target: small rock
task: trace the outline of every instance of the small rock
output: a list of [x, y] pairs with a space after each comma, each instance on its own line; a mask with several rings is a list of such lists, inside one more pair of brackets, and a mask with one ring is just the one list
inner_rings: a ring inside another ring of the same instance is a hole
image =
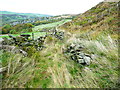
[[85, 55], [84, 60], [86, 64], [86, 65], [90, 65], [91, 59], [91, 58], [86, 56]]
[[83, 64], [81, 63], [85, 63], [83, 59], [78, 59], [78, 63]]

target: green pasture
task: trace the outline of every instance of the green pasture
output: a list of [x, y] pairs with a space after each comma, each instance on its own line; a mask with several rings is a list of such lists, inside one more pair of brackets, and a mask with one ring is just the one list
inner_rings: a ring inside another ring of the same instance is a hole
[[35, 31], [39, 31], [45, 28], [49, 28], [56, 27], [65, 23], [71, 21], [70, 19], [66, 19], [56, 22], [48, 24], [40, 25], [36, 26], [31, 30]]
[[[27, 33], [20, 33], [23, 34], [27, 34], [31, 35], [31, 39], [32, 37], [32, 33], [34, 33], [34, 37], [35, 39], [39, 37], [40, 36], [42, 36], [46, 34], [45, 32], [31, 32]], [[8, 35], [7, 35], [0, 35], [0, 39], [4, 37], [10, 38], [9, 37]], [[21, 34], [10, 34], [14, 36], [19, 36]]]
[[[66, 19], [56, 22], [48, 24], [47, 24], [36, 26], [32, 29], [33, 31], [34, 32], [22, 33], [21, 34], [30, 34], [32, 38], [32, 33], [34, 33], [34, 37], [35, 39], [39, 37], [40, 36], [42, 36], [46, 34], [45, 32], [38, 32], [41, 30], [45, 28], [49, 28], [56, 27], [65, 23], [71, 21], [71, 19]], [[9, 37], [6, 33], [6, 35], [0, 35], [0, 39], [4, 37], [10, 38]], [[14, 36], [19, 36], [20, 34], [10, 34]]]

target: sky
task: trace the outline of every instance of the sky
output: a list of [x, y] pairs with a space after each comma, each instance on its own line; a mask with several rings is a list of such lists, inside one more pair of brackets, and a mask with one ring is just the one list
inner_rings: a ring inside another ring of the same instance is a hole
[[69, 14], [79, 14], [84, 12], [88, 10], [99, 3], [100, 2], [104, 1], [102, 0], [1, 0], [0, 3], [0, 10], [5, 11], [19, 12], [22, 13], [36, 13], [43, 14], [54, 15]]

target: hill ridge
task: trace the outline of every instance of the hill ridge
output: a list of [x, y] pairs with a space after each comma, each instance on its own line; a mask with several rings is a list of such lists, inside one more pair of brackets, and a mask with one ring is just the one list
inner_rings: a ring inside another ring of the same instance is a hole
[[85, 33], [90, 33], [89, 35], [92, 37], [96, 38], [96, 37], [100, 35], [100, 33], [105, 33], [115, 36], [117, 36], [118, 32], [117, 27], [118, 29], [117, 25], [118, 27], [118, 3], [116, 2], [102, 2], [100, 3], [94, 7], [82, 14], [77, 16], [77, 17], [70, 22], [68, 22], [58, 28], [64, 29], [72, 33], [80, 33], [78, 34]]

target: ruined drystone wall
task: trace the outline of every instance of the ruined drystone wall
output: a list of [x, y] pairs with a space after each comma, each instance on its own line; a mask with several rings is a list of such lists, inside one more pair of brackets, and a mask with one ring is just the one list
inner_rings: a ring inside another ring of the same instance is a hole
[[64, 54], [68, 56], [69, 56], [70, 59], [82, 65], [90, 65], [90, 64], [92, 60], [91, 55], [88, 54], [83, 52], [85, 47], [79, 43], [71, 43], [71, 44], [67, 46], [64, 50]]

